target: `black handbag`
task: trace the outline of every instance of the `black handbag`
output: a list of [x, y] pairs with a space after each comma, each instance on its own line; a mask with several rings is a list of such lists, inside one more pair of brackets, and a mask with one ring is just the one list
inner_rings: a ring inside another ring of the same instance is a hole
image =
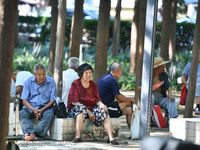
[[120, 118], [118, 117], [122, 116], [122, 111], [120, 107], [118, 102], [117, 101], [113, 101], [115, 102], [112, 102], [108, 108], [109, 116], [112, 118]]
[[59, 104], [55, 103], [54, 108], [54, 112], [57, 118], [66, 118], [67, 116], [66, 108], [64, 102], [61, 102], [57, 103]]

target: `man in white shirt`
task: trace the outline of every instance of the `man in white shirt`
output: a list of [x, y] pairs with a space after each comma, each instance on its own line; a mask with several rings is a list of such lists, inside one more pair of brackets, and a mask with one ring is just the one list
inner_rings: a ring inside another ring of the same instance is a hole
[[[12, 79], [14, 80], [16, 88], [16, 95], [21, 94], [22, 92], [25, 81], [30, 77], [34, 76], [33, 75], [31, 72], [27, 71], [24, 71], [17, 70], [13, 71], [12, 75]], [[21, 110], [23, 106], [22, 101], [20, 98], [19, 110]]]
[[70, 58], [69, 58], [67, 66], [69, 68], [65, 71], [63, 71], [63, 80], [62, 95], [62, 100], [64, 103], [67, 108], [67, 103], [69, 91], [71, 87], [72, 82], [77, 79], [79, 78], [78, 73], [76, 71], [79, 65], [79, 59], [76, 57], [72, 57]]
[[11, 99], [15, 97], [16, 91], [16, 89], [15, 84], [13, 79], [11, 77], [10, 90], [10, 97]]
[[16, 70], [17, 71], [13, 71], [12, 79], [14, 80], [16, 88], [16, 95], [19, 94], [21, 94], [23, 88], [24, 82], [30, 77], [34, 75], [32, 73], [28, 71], [24, 71]]

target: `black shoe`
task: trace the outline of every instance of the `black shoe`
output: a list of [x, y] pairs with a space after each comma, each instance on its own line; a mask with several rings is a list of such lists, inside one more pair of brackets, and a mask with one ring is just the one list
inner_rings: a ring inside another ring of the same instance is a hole
[[75, 138], [71, 141], [74, 143], [79, 143], [81, 141], [80, 138]]
[[115, 140], [109, 141], [109, 140], [108, 138], [107, 143], [109, 143], [113, 145], [118, 145], [120, 144], [116, 141]]

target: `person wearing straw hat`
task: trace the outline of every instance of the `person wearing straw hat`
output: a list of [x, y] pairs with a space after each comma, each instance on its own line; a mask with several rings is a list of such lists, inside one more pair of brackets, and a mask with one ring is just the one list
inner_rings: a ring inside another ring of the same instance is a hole
[[[165, 65], [169, 63], [171, 61], [164, 61], [163, 58], [159, 57], [156, 57], [154, 60], [154, 73], [153, 84], [152, 101], [152, 107], [155, 103], [156, 104], [160, 105], [160, 107], [166, 109], [168, 112], [170, 116], [170, 118], [174, 118], [178, 117], [178, 113], [175, 104], [175, 99], [172, 95], [172, 90], [171, 83], [169, 82], [167, 73], [165, 71]], [[138, 89], [141, 90], [141, 80], [140, 83], [137, 85], [139, 86]], [[157, 87], [155, 86], [156, 84], [157, 86]]]

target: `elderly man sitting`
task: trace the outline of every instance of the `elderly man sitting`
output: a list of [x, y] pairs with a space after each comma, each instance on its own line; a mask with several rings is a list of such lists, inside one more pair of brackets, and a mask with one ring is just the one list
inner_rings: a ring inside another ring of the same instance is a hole
[[[57, 97], [56, 90], [56, 85], [54, 79], [46, 75], [46, 69], [44, 65], [40, 64], [36, 64], [34, 67], [34, 76], [31, 77], [27, 79], [24, 85], [21, 97], [22, 100], [23, 98], [23, 104], [24, 104], [23, 108], [20, 112], [19, 115], [20, 125], [22, 129], [24, 135], [24, 139], [27, 141], [33, 141], [38, 139], [38, 137], [45, 138], [47, 132], [54, 118], [54, 112], [53, 107], [52, 107], [55, 101], [54, 97]], [[30, 119], [32, 118], [36, 118], [35, 119], [39, 120], [39, 122], [35, 128], [34, 128], [32, 123]]]

